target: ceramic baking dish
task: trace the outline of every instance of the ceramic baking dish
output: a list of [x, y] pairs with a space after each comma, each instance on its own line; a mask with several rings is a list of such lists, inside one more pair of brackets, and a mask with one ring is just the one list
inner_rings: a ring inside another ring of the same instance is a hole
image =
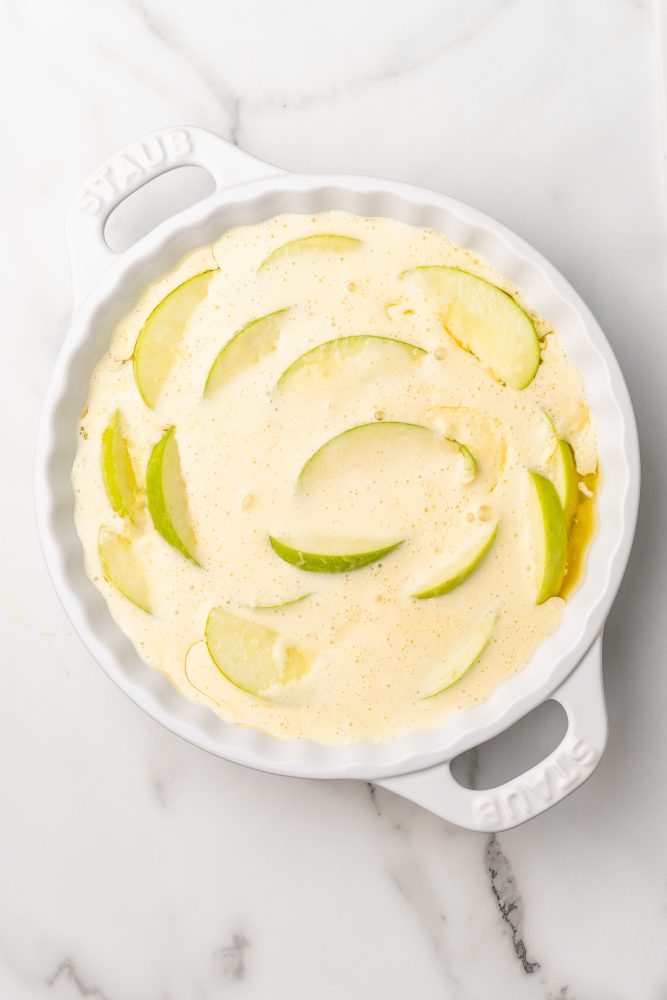
[[[605, 747], [607, 727], [601, 673], [601, 632], [625, 568], [634, 532], [639, 492], [639, 457], [633, 409], [619, 367], [601, 329], [579, 296], [553, 267], [523, 241], [490, 218], [450, 198], [420, 188], [372, 177], [294, 175], [250, 157], [210, 132], [192, 126], [159, 130], [111, 158], [81, 189], [68, 217], [68, 237], [74, 281], [74, 314], [54, 370], [43, 411], [36, 458], [36, 504], [43, 551], [57, 591], [74, 626], [94, 657], [122, 690], [157, 721], [194, 744], [231, 761], [278, 774], [309, 777], [362, 779], [383, 785], [461, 826], [486, 831], [510, 828], [543, 811], [581, 784], [594, 770]], [[111, 617], [104, 599], [85, 574], [82, 547], [74, 527], [71, 475], [79, 421], [94, 366], [105, 351], [114, 325], [133, 306], [146, 286], [174, 267], [189, 250], [211, 242], [232, 226], [256, 223], [283, 212], [311, 214], [330, 209], [395, 219], [417, 226], [430, 226], [487, 260], [521, 289], [532, 306], [553, 324], [584, 376], [589, 405], [598, 424], [603, 483], [599, 498], [599, 529], [590, 549], [585, 578], [567, 605], [562, 625], [539, 649], [525, 670], [503, 683], [487, 702], [448, 718], [439, 728], [376, 744], [366, 743], [334, 747], [303, 741], [281, 741], [250, 728], [234, 727], [206, 708], [183, 699], [160, 673], [146, 667]], [[556, 699], [567, 712], [568, 728], [560, 745], [539, 764], [500, 787], [477, 792], [461, 786], [452, 775], [449, 762], [460, 753], [497, 735], [546, 699]], [[103, 238], [106, 218], [128, 194], [169, 170], [188, 164], [203, 166], [216, 181], [213, 195], [166, 220], [122, 255], [113, 254]]]

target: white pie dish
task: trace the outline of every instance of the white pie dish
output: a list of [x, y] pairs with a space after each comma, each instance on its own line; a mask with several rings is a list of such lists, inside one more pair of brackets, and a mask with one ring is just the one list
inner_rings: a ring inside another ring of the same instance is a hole
[[[602, 629], [624, 571], [633, 538], [639, 495], [639, 455], [633, 410], [620, 370], [602, 331], [578, 295], [546, 260], [497, 222], [452, 199], [416, 187], [374, 178], [294, 175], [254, 159], [213, 134], [199, 128], [181, 127], [158, 131], [110, 159], [82, 188], [68, 216], [68, 237], [74, 277], [75, 309], [45, 400], [36, 457], [36, 505], [41, 540], [54, 585], [77, 632], [111, 678], [149, 715], [192, 743], [229, 760], [270, 772], [316, 778], [354, 778], [374, 781], [420, 803], [452, 822], [477, 830], [507, 829], [546, 809], [584, 781], [597, 765], [606, 743], [606, 719], [600, 662]], [[113, 620], [103, 598], [85, 573], [82, 547], [74, 526], [71, 476], [79, 417], [87, 396], [90, 376], [117, 322], [149, 284], [170, 269], [190, 250], [210, 242], [232, 226], [259, 222], [282, 212], [312, 213], [329, 209], [394, 218], [416, 226], [428, 225], [487, 260], [521, 289], [532, 306], [557, 328], [567, 351], [583, 373], [589, 405], [597, 422], [603, 481], [598, 502], [599, 528], [590, 548], [584, 581], [568, 602], [561, 626], [539, 649], [526, 669], [503, 684], [485, 703], [450, 717], [438, 729], [407, 735], [389, 742], [331, 747], [304, 741], [279, 741], [255, 729], [237, 727], [180, 696], [164, 676], [146, 666]], [[498, 788], [475, 792], [459, 785], [451, 774], [450, 761], [465, 750], [495, 736], [550, 697], [563, 704], [569, 727], [560, 745], [537, 766]], [[108, 215], [127, 195], [160, 174], [187, 163], [203, 166], [212, 174], [217, 188], [210, 197], [162, 223], [125, 253], [117, 256], [108, 249], [102, 232]]]

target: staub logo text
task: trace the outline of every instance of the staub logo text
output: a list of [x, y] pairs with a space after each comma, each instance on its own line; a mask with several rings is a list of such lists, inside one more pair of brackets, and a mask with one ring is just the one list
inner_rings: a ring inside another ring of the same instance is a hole
[[562, 746], [541, 766], [536, 767], [516, 782], [511, 782], [505, 790], [476, 797], [474, 807], [478, 820], [486, 824], [499, 823], [506, 820], [519, 821], [531, 817], [542, 807], [576, 787], [586, 775], [593, 770], [599, 756], [594, 748], [582, 740], [574, 738], [567, 746]]
[[158, 167], [175, 163], [191, 152], [192, 146], [188, 132], [184, 129], [174, 129], [158, 133], [126, 149], [107, 163], [84, 187], [77, 203], [79, 209], [86, 214], [95, 215], [105, 206], [122, 194], [135, 188]]

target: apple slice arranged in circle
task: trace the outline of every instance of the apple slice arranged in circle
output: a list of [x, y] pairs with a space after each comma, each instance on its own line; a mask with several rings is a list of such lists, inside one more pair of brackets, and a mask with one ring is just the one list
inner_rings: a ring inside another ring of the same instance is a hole
[[260, 265], [258, 271], [277, 261], [307, 252], [331, 253], [340, 254], [359, 248], [363, 242], [355, 237], [337, 234], [314, 234], [290, 241], [278, 247], [268, 255]]
[[258, 611], [273, 610], [278, 610], [298, 604], [304, 601], [313, 594], [310, 592], [294, 598], [274, 603], [254, 603], [246, 605], [249, 609]]
[[559, 592], [566, 568], [567, 556], [567, 532], [564, 511], [555, 486], [548, 478], [534, 471], [530, 471], [531, 491], [531, 512], [537, 571], [537, 592], [536, 603], [541, 604]]
[[477, 470], [475, 458], [467, 447], [459, 441], [443, 437], [432, 428], [417, 424], [397, 421], [377, 421], [353, 426], [325, 442], [304, 464], [297, 479], [298, 489], [309, 491], [316, 483], [332, 476], [347, 466], [362, 471], [366, 466], [368, 457], [384, 453], [392, 454], [401, 444], [413, 448], [419, 445], [441, 447], [457, 450], [462, 458], [466, 483], [473, 479]]
[[[269, 541], [276, 554], [286, 562], [305, 572], [326, 573], [342, 573], [356, 570], [375, 562], [389, 554], [402, 545], [404, 540], [400, 540], [391, 544], [379, 547], [368, 542], [362, 547], [359, 542], [343, 545], [341, 540], [323, 543], [315, 547], [321, 549], [330, 549], [338, 545], [338, 551], [307, 551], [298, 544], [282, 541], [270, 535]], [[339, 550], [342, 546], [344, 553]]]
[[297, 680], [307, 673], [311, 665], [311, 659], [295, 646], [287, 645], [282, 637], [274, 630], [232, 614], [217, 606], [210, 611], [205, 628], [205, 640], [210, 655], [221, 674], [234, 685], [250, 694], [257, 696], [275, 686]]
[[509, 294], [489, 282], [470, 273], [454, 267], [436, 265], [419, 267], [402, 273], [402, 278], [417, 274], [426, 284], [427, 292], [433, 296], [440, 321], [445, 329], [462, 348], [475, 356], [494, 378], [517, 390], [525, 388], [534, 378], [540, 362], [540, 345], [537, 333], [531, 319]]
[[173, 290], [154, 308], [140, 331], [135, 344], [133, 359], [135, 381], [145, 403], [151, 408], [155, 406], [161, 389], [175, 360], [179, 343], [195, 308], [206, 296], [211, 278], [218, 272], [218, 268], [205, 271], [187, 280]]
[[426, 585], [416, 593], [410, 595], [415, 599], [421, 600], [435, 598], [446, 594], [453, 590], [466, 580], [481, 563], [489, 551], [496, 537], [498, 525], [496, 525], [483, 539], [472, 545], [438, 575], [436, 580]]
[[98, 554], [105, 579], [130, 601], [145, 612], [151, 613], [149, 593], [141, 564], [136, 555], [131, 541], [126, 537], [102, 526], [98, 534]]
[[465, 637], [428, 675], [418, 694], [419, 701], [435, 697], [453, 686], [475, 665], [490, 642], [498, 616], [495, 611], [485, 616], [475, 627], [468, 631]]
[[563, 439], [559, 439], [556, 449], [550, 461], [550, 469], [564, 513], [566, 529], [569, 530], [572, 521], [577, 507], [579, 495], [578, 482], [574, 452], [570, 444]]
[[366, 366], [370, 368], [387, 363], [393, 359], [415, 361], [428, 353], [422, 348], [401, 340], [373, 334], [361, 334], [336, 338], [325, 342], [303, 353], [283, 372], [278, 381], [276, 387], [279, 391], [294, 383], [300, 377], [317, 376], [324, 379], [352, 359], [361, 358]]
[[189, 514], [186, 490], [181, 471], [180, 461], [174, 427], [172, 426], [154, 447], [149, 460], [146, 479], [146, 488], [149, 511], [156, 529], [168, 543], [197, 565], [200, 565], [194, 554], [196, 541]]
[[102, 435], [102, 468], [104, 485], [113, 510], [122, 517], [135, 522], [139, 512], [139, 503], [135, 476], [126, 441], [122, 431], [122, 420], [120, 410], [116, 410]]
[[473, 407], [435, 407], [426, 414], [427, 423], [439, 433], [448, 438], [464, 444], [475, 457], [481, 482], [491, 492], [499, 482], [505, 468], [507, 451], [506, 439], [500, 421], [495, 417]]
[[256, 363], [275, 349], [279, 339], [283, 322], [290, 309], [286, 308], [271, 313], [250, 322], [235, 333], [219, 352], [211, 367], [205, 384], [204, 395], [209, 396], [231, 381], [241, 372]]

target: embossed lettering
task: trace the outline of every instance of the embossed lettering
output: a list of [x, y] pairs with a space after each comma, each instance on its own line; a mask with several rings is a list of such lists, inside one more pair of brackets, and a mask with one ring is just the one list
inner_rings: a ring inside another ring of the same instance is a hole
[[141, 176], [144, 170], [127, 155], [123, 155], [118, 157], [114, 163], [115, 167], [116, 183], [123, 188], [127, 186], [130, 179], [137, 176]]
[[564, 754], [552, 761], [548, 766], [554, 776], [556, 789], [565, 790], [570, 788], [576, 783], [579, 777], [579, 769], [576, 765], [572, 767], [572, 761]]
[[500, 815], [497, 803], [490, 797], [486, 798], [476, 798], [473, 804], [479, 820], [489, 822], [497, 823], [500, 819]]
[[593, 767], [598, 755], [594, 748], [578, 738], [568, 746], [559, 750], [544, 764], [533, 769], [529, 779], [525, 777], [494, 794], [475, 798], [473, 806], [478, 821], [490, 824], [499, 822], [503, 813], [511, 820], [527, 818], [535, 813], [539, 806], [538, 800], [544, 803], [551, 803], [559, 792], [568, 791], [575, 787], [585, 773]]
[[553, 790], [551, 785], [549, 769], [547, 767], [542, 774], [538, 773], [535, 778], [531, 781], [529, 786], [533, 792], [546, 802], [550, 802], [553, 798]]
[[98, 172], [83, 191], [78, 203], [79, 209], [86, 214], [95, 215], [104, 205], [112, 201], [116, 195], [128, 189], [136, 179], [148, 174], [162, 163], [184, 157], [191, 152], [192, 146], [189, 134], [186, 129], [177, 129], [167, 132], [160, 133], [120, 154]]
[[84, 189], [76, 206], [84, 213], [92, 216], [98, 212], [102, 204], [100, 198], [88, 189]]
[[597, 758], [597, 753], [595, 749], [584, 741], [580, 739], [576, 739], [572, 744], [570, 748], [570, 754], [573, 760], [581, 762], [584, 766], [589, 767], [593, 765]]
[[503, 805], [508, 816], [512, 819], [516, 819], [524, 815], [529, 815], [531, 811], [530, 805], [525, 795], [521, 789], [517, 789], [508, 793], [504, 798]]
[[191, 144], [189, 135], [186, 130], [175, 130], [167, 134], [168, 141], [171, 148], [171, 152], [174, 157], [184, 156], [191, 151]]
[[165, 152], [159, 136], [155, 136], [139, 146], [140, 154], [140, 160], [145, 168], [153, 167], [165, 161]]
[[100, 195], [103, 200], [113, 197], [115, 190], [114, 186], [109, 177], [112, 169], [111, 164], [99, 170], [100, 171], [90, 183], [98, 189]]

